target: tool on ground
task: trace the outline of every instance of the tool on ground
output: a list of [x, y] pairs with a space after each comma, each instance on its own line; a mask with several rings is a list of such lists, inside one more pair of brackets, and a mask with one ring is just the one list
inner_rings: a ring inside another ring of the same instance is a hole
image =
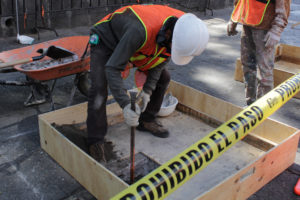
[[74, 53], [63, 48], [55, 46], [51, 46], [46, 49], [39, 49], [36, 51], [42, 55], [32, 57], [30, 58], [26, 58], [9, 62], [1, 63], [0, 65], [0, 69], [14, 66], [16, 65], [28, 63], [34, 61], [40, 60], [46, 56], [47, 56], [53, 59], [59, 59], [69, 57], [75, 55]]
[[300, 178], [299, 178], [294, 188], [294, 193], [299, 196], [300, 196]]
[[16, 7], [16, 15], [17, 31], [17, 41], [22, 44], [32, 44], [32, 43], [34, 40], [35, 39], [25, 35], [20, 35], [19, 32], [19, 19], [18, 4], [18, 0], [15, 1]]
[[[130, 158], [131, 162], [130, 171], [130, 184], [133, 184], [134, 182], [134, 173], [135, 169], [134, 165], [135, 161], [135, 127], [131, 127], [131, 134], [130, 151]], [[131, 108], [134, 112], [135, 110], [135, 104], [137, 92], [130, 91], [131, 103]]]

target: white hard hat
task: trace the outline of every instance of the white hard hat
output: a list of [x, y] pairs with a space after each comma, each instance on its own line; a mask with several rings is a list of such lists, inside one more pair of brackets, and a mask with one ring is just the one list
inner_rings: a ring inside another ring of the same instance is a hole
[[209, 35], [208, 30], [204, 22], [195, 15], [190, 13], [186, 13], [179, 18], [176, 23], [174, 28], [172, 42], [171, 54], [171, 58], [174, 63], [178, 65], [183, 65], [187, 64], [192, 60], [194, 56], [199, 56], [203, 51], [205, 49], [209, 39]]

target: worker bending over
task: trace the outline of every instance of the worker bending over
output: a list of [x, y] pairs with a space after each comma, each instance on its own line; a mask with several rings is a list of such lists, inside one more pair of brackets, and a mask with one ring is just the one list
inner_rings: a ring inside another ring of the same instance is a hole
[[[157, 114], [160, 109], [164, 95], [170, 81], [170, 74], [166, 68], [166, 64], [169, 60], [170, 56], [175, 64], [184, 65], [190, 62], [194, 56], [200, 55], [205, 48], [209, 38], [208, 31], [205, 24], [193, 14], [185, 13], [181, 11], [167, 6], [159, 5], [133, 5], [123, 7], [108, 15], [94, 25], [91, 31], [90, 41], [91, 47], [91, 61], [90, 65], [91, 85], [88, 101], [88, 114], [87, 119], [88, 141], [90, 155], [99, 161], [105, 159], [104, 150], [104, 140], [107, 130], [106, 104], [109, 88], [114, 98], [123, 110], [125, 122], [130, 126], [137, 126], [137, 130], [147, 131], [158, 137], [164, 138], [168, 137], [169, 133], [162, 125], [155, 120]], [[140, 106], [136, 105], [136, 112], [130, 109], [130, 99], [123, 84], [122, 73], [127, 69], [128, 63], [137, 68], [138, 74], [146, 74], [146, 80], [138, 97], [141, 102]]]
[[237, 23], [241, 23], [243, 27], [241, 38], [241, 60], [243, 68], [245, 87], [246, 102], [248, 106], [274, 88], [273, 74], [275, 49], [280, 39], [281, 34], [288, 23], [288, 18], [290, 10], [290, 0], [235, 0], [234, 4], [235, 6], [231, 16], [231, 19], [228, 24], [227, 29], [228, 36], [237, 34], [236, 28]]

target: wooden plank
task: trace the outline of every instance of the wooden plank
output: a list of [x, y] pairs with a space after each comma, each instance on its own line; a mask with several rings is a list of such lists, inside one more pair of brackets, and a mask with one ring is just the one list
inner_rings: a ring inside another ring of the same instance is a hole
[[[222, 125], [222, 122], [211, 117], [199, 111], [197, 111], [183, 104], [179, 103], [176, 108], [176, 110], [178, 110], [189, 115], [201, 120], [210, 125], [216, 128], [221, 125]], [[266, 151], [267, 151], [277, 145], [278, 144], [274, 142], [258, 135], [256, 133], [252, 132], [247, 135], [243, 140], [243, 142], [245, 142], [261, 150]], [[283, 136], [285, 138], [289, 136], [292, 133], [296, 131], [296, 129], [291, 129], [288, 136]], [[277, 137], [276, 141], [282, 141], [282, 138], [278, 139]], [[274, 132], [273, 131], [272, 136], [274, 136]], [[281, 133], [280, 136], [282, 136], [283, 135]], [[280, 127], [279, 128], [281, 131]]]
[[241, 60], [242, 59], [238, 58], [236, 60], [236, 64], [234, 78], [235, 80], [240, 82], [244, 82], [243, 77], [243, 72]]
[[[170, 84], [169, 91], [178, 99], [180, 104], [187, 105], [189, 108], [206, 115], [215, 120], [220, 122], [224, 122], [230, 119], [243, 109], [230, 103], [201, 92], [196, 90], [192, 88], [176, 82], [172, 81]], [[265, 138], [275, 143], [280, 143], [284, 139], [288, 137], [296, 131], [297, 129], [281, 123], [274, 120], [267, 119], [253, 131], [257, 136]]]
[[[128, 185], [108, 170], [103, 166], [97, 162], [67, 139], [62, 134], [58, 132], [44, 119], [40, 117], [39, 120], [40, 136], [40, 140], [42, 148], [54, 159], [68, 172], [82, 185], [91, 193], [98, 199], [103, 200], [108, 199], [115, 195], [121, 191], [128, 187]], [[69, 118], [72, 117], [76, 117], [73, 115], [69, 116], [65, 115]], [[80, 105], [84, 108], [84, 103]], [[64, 111], [72, 110], [73, 109], [68, 109]]]
[[[300, 72], [300, 47], [295, 47], [287, 45], [281, 44], [277, 49], [277, 54], [276, 52], [277, 57], [277, 61], [275, 62], [274, 69], [273, 74], [274, 72], [274, 84], [275, 88], [277, 86], [289, 78], [293, 75]], [[243, 71], [241, 61], [239, 57], [236, 61], [236, 64], [234, 78], [235, 80], [240, 82], [244, 82], [243, 77]], [[300, 92], [293, 96], [298, 99], [300, 99]]]
[[[300, 66], [293, 63], [291, 63], [281, 60], [276, 62], [275, 61], [274, 76], [274, 86], [276, 86], [280, 84], [284, 81], [289, 78], [293, 75], [299, 72], [300, 72]], [[243, 71], [241, 61], [239, 57], [236, 61], [236, 65], [234, 78], [235, 80], [240, 82], [244, 82], [243, 77]]]
[[275, 147], [263, 156], [258, 158], [256, 162], [247, 166], [218, 185], [196, 199], [200, 200], [218, 200], [231, 199], [242, 200], [246, 199], [278, 175], [288, 167], [293, 164], [296, 154], [298, 147], [299, 136], [300, 132], [298, 132], [280, 143], [279, 145]]
[[275, 53], [278, 53], [281, 59], [289, 62], [294, 63], [299, 65], [300, 63], [300, 47], [284, 44], [280, 44], [277, 48], [277, 52]]
[[298, 64], [294, 64], [296, 63], [289, 62], [285, 60], [280, 60], [276, 62], [275, 61], [275, 66], [277, 70], [286, 72], [289, 75], [293, 75], [300, 72], [300, 65]]
[[188, 107], [197, 111], [201, 112], [210, 117], [221, 122], [224, 122], [228, 120], [240, 111], [241, 111], [241, 108], [217, 98], [192, 88], [179, 83], [174, 81], [173, 80], [170, 84], [169, 89], [172, 93], [172, 95], [176, 97], [181, 104], [188, 105]]
[[[174, 200], [181, 199], [187, 195], [197, 197], [201, 193], [205, 194], [198, 199], [245, 199], [293, 163], [297, 149], [299, 134], [296, 129], [270, 119], [267, 119], [253, 131], [250, 136], [239, 142], [227, 151], [207, 168], [202, 171], [167, 198]], [[179, 101], [178, 109], [187, 114], [176, 111], [169, 117], [159, 119], [169, 128], [171, 136], [165, 139], [157, 138], [148, 133], [136, 131], [136, 149], [161, 163], [165, 162], [211, 131], [214, 127], [209, 127], [206, 123], [216, 126], [228, 120], [243, 109], [242, 108], [171, 80], [169, 90]], [[52, 157], [81, 184], [98, 199], [107, 199], [129, 186], [102, 165], [94, 161], [91, 157], [81, 150], [55, 129], [50, 123], [63, 124], [84, 124], [86, 119], [87, 103], [81, 104], [44, 114], [39, 116], [40, 135], [42, 148]], [[110, 126], [107, 135], [107, 139], [116, 141], [116, 150], [122, 152], [124, 156], [128, 156], [130, 129], [123, 123], [122, 109], [115, 103], [107, 106], [107, 111]], [[198, 187], [200, 182], [201, 188], [189, 190], [189, 188]], [[186, 141], [179, 138], [188, 139]], [[166, 148], [164, 150], [157, 147]], [[213, 179], [210, 174], [214, 174]], [[154, 143], [156, 147], [152, 148]], [[148, 141], [143, 143], [140, 141]]]
[[[68, 109], [70, 108], [68, 107], [62, 109], [56, 110], [52, 112], [39, 115], [40, 118], [43, 119], [49, 123], [56, 123], [57, 125], [68, 124], [76, 124], [80, 123], [85, 122], [85, 121], [87, 117], [87, 102], [86, 102], [84, 103], [83, 103], [72, 106], [72, 109]], [[107, 115], [113, 115], [121, 112], [121, 108], [117, 105], [115, 104], [111, 104], [107, 106]], [[108, 100], [112, 99], [112, 96], [108, 96]]]
[[[194, 110], [207, 116], [215, 121], [222, 122], [227, 121], [243, 109], [230, 103], [201, 92], [196, 90], [192, 88], [176, 82], [172, 81], [169, 88], [173, 95], [178, 99], [180, 104], [187, 105], [189, 108]], [[262, 124], [255, 129], [252, 133], [258, 136], [258, 137], [262, 137], [275, 143], [279, 143], [286, 138], [293, 134], [297, 129], [294, 128], [287, 125], [274, 120], [266, 119]]]
[[178, 103], [176, 109], [177, 110], [179, 110], [181, 112], [194, 117], [201, 120], [210, 125], [216, 128], [222, 124], [222, 122], [211, 117], [207, 115], [206, 114], [199, 111], [197, 111], [191, 108], [190, 107], [180, 103]]
[[255, 147], [264, 151], [268, 151], [269, 150], [278, 144], [264, 138], [251, 133], [249, 134], [244, 138], [243, 137], [243, 141], [248, 143], [249, 144], [250, 144]]

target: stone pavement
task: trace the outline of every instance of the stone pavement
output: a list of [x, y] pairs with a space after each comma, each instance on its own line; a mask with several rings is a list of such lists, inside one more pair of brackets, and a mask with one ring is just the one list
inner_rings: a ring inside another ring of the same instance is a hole
[[[95, 199], [81, 185], [66, 172], [46, 153], [40, 148], [37, 115], [47, 112], [51, 109], [48, 103], [38, 106], [24, 107], [23, 103], [29, 93], [29, 87], [0, 86], [0, 181], [0, 200], [20, 199], [25, 200], [79, 199], [86, 200]], [[244, 106], [244, 85], [233, 80], [236, 59], [239, 55], [240, 34], [231, 38], [226, 35], [226, 26], [231, 10], [231, 9], [214, 10], [213, 16], [191, 10], [186, 11], [195, 13], [207, 23], [210, 33], [210, 41], [207, 48], [203, 54], [195, 59], [187, 66], [177, 66], [172, 63], [168, 64], [172, 79], [207, 93], [240, 106]], [[285, 171], [248, 199], [253, 200], [294, 200], [300, 198], [293, 194], [293, 187], [300, 175], [300, 155], [298, 152], [294, 165]], [[292, 99], [272, 116], [272, 118], [300, 129], [300, 115], [298, 111], [300, 107], [300, 100]], [[283, 34], [281, 41], [283, 43], [300, 46], [300, 25], [291, 30], [291, 25], [300, 21], [300, 0], [293, 0], [291, 15], [288, 26]], [[71, 76], [59, 79], [54, 94], [55, 106], [57, 110], [66, 106], [74, 77]], [[73, 35], [87, 35], [90, 27], [78, 27], [71, 29], [61, 29], [57, 30], [61, 37]], [[21, 47], [21, 45], [15, 43], [15, 37], [0, 38], [0, 51]], [[0, 79], [24, 80], [24, 75], [19, 73], [0, 74]], [[50, 32], [42, 32], [40, 41], [44, 41], [55, 38], [54, 34]], [[75, 95], [74, 104], [83, 102], [87, 99], [77, 91]], [[238, 25], [239, 33], [242, 28]]]

